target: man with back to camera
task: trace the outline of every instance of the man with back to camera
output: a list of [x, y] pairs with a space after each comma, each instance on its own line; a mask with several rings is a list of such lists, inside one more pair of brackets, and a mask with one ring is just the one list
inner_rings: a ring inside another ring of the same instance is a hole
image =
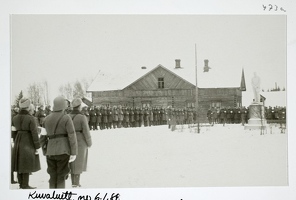
[[52, 113], [45, 118], [44, 124], [46, 131], [47, 135], [41, 137], [47, 137], [49, 138], [47, 146], [46, 155], [47, 164], [48, 166], [47, 171], [50, 176], [49, 183], [49, 188], [65, 188], [65, 181], [67, 178], [70, 171], [69, 163], [74, 161], [78, 152], [77, 140], [75, 131], [74, 126], [72, 120], [70, 116], [64, 112], [67, 107], [66, 98], [59, 96], [54, 99], [53, 104], [53, 109]]

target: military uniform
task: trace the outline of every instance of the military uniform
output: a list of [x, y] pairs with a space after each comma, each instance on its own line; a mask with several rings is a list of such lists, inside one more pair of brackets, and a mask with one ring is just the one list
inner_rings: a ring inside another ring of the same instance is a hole
[[48, 116], [52, 111], [51, 110], [51, 106], [49, 104], [47, 107], [46, 105], [45, 111], [45, 115]]
[[97, 127], [101, 128], [99, 129], [102, 130], [102, 117], [101, 108], [96, 108], [95, 113], [96, 111], [96, 119], [97, 117], [96, 122], [96, 127]]
[[43, 127], [44, 120], [46, 116], [46, 114], [44, 110], [43, 111], [43, 106], [41, 106], [38, 110], [35, 115], [37, 117], [39, 124], [39, 126]]
[[246, 122], [247, 110], [244, 106], [241, 110], [241, 122], [243, 126]]
[[90, 130], [96, 130], [96, 123], [97, 119], [96, 112], [93, 107], [90, 109], [89, 116], [90, 114]]
[[104, 107], [102, 111], [102, 129], [103, 129], [107, 128], [108, 124], [108, 115], [106, 107]]
[[140, 127], [144, 126], [144, 111], [141, 107], [140, 109], [140, 114], [139, 112], [140, 120]]
[[151, 108], [148, 110], [149, 114], [149, 123], [150, 121], [149, 126], [153, 125], [154, 121], [154, 117], [152, 109]]
[[171, 127], [171, 131], [175, 131], [176, 129], [177, 122], [176, 117], [177, 111], [176, 113], [175, 109], [172, 109], [171, 114], [171, 118], [170, 123]]
[[129, 127], [130, 123], [129, 125], [129, 112], [127, 108], [125, 108], [124, 111], [124, 126], [125, 128]]
[[223, 107], [220, 111], [221, 124], [223, 121], [223, 126], [225, 126], [225, 124], [227, 121], [227, 110], [224, 108]]
[[[74, 108], [70, 115], [73, 121], [74, 126], [77, 138], [78, 150], [78, 154], [75, 160], [76, 161], [71, 162], [70, 165], [71, 173], [72, 187], [80, 187], [80, 176], [82, 172], [86, 171], [87, 167], [88, 153], [88, 148], [92, 146], [92, 141], [89, 129], [86, 118], [79, 110]], [[81, 105], [81, 99], [74, 99], [73, 102], [73, 107]]]
[[15, 143], [12, 154], [13, 154], [13, 158], [12, 163], [13, 171], [17, 172], [19, 184], [21, 189], [33, 189], [29, 184], [29, 173], [39, 171], [41, 168], [40, 163], [39, 154], [36, 154], [36, 150], [40, 148], [40, 146], [37, 129], [37, 125], [33, 116], [31, 116], [27, 110], [21, 109], [17, 115], [13, 117], [12, 121], [12, 125], [16, 128], [17, 132], [15, 140]]
[[65, 99], [62, 97], [58, 97], [54, 99], [54, 103], [53, 112], [45, 118], [44, 124], [47, 134], [47, 136], [49, 139], [47, 146], [46, 157], [48, 167], [47, 171], [50, 176], [49, 183], [49, 188], [65, 188], [65, 181], [67, 178], [70, 171], [69, 164], [70, 157], [76, 156], [78, 154], [78, 150], [77, 139], [74, 126], [72, 120], [70, 116], [64, 113], [65, 105]]
[[121, 107], [120, 106], [118, 113], [118, 127], [121, 128], [122, 126], [124, 115]]
[[207, 117], [209, 125], [210, 124], [212, 124], [212, 111], [210, 108], [207, 112]]
[[113, 123], [113, 113], [111, 109], [112, 108], [108, 108], [107, 110], [108, 122], [108, 128], [111, 129], [112, 129]]
[[116, 107], [114, 107], [113, 110], [113, 126], [114, 128], [118, 128], [119, 114], [119, 109]]

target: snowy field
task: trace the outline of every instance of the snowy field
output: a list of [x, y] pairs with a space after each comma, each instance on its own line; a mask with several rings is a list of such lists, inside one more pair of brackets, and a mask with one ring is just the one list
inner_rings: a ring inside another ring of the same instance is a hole
[[[247, 131], [240, 125], [216, 125], [212, 127], [202, 127], [199, 135], [192, 129], [188, 129], [187, 125], [172, 132], [165, 126], [134, 128], [123, 128], [119, 129], [91, 131], [93, 144], [89, 150], [88, 171], [82, 174], [81, 181], [82, 188], [134, 188], [143, 187], [147, 188], [164, 187], [200, 187], [223, 186], [288, 186], [287, 132], [283, 135], [278, 127], [268, 125], [265, 135], [260, 135], [260, 130]], [[40, 150], [41, 170], [30, 175], [30, 185], [35, 186], [39, 189], [47, 189], [49, 176], [46, 171], [46, 161]], [[71, 182], [70, 177], [66, 183], [66, 188], [71, 188]], [[13, 184], [10, 189], [18, 189], [18, 184]]]

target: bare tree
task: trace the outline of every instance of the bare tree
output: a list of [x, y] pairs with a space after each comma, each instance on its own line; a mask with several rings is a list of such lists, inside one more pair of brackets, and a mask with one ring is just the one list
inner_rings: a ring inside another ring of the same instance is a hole
[[35, 83], [33, 83], [28, 86], [28, 97], [32, 102], [35, 106], [39, 106], [43, 104], [44, 104], [44, 88], [42, 84], [34, 82]]
[[86, 92], [83, 88], [81, 83], [79, 83], [81, 82], [77, 80], [74, 84], [73, 91], [73, 97], [76, 98], [80, 98], [84, 97], [84, 96]]
[[60, 96], [61, 95], [65, 97], [65, 98], [70, 100], [73, 99], [73, 89], [72, 85], [68, 82], [68, 83], [59, 87]]
[[83, 78], [81, 81], [81, 82], [83, 86], [84, 92], [85, 90], [84, 96], [87, 97], [91, 97], [91, 93], [87, 93], [86, 91], [87, 91], [91, 83], [93, 82], [94, 78], [87, 78], [89, 79]]
[[62, 95], [66, 98], [70, 100], [74, 98], [81, 98], [89, 95], [86, 92], [90, 84], [93, 80], [92, 78], [88, 79], [84, 78], [80, 80], [77, 80], [73, 83], [68, 83], [59, 87], [59, 91], [60, 95]]
[[44, 103], [48, 105], [50, 102], [49, 93], [48, 86], [48, 82], [46, 81], [43, 82], [44, 88]]

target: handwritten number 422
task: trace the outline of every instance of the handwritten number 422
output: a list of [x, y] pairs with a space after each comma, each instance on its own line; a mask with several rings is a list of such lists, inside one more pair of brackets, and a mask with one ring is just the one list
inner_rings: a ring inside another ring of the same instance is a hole
[[282, 10], [280, 11], [286, 12], [286, 10], [285, 10], [281, 7], [279, 10], [277, 5], [268, 4], [270, 5], [262, 5], [263, 7], [264, 12], [265, 10], [269, 11], [273, 10], [275, 11]]

